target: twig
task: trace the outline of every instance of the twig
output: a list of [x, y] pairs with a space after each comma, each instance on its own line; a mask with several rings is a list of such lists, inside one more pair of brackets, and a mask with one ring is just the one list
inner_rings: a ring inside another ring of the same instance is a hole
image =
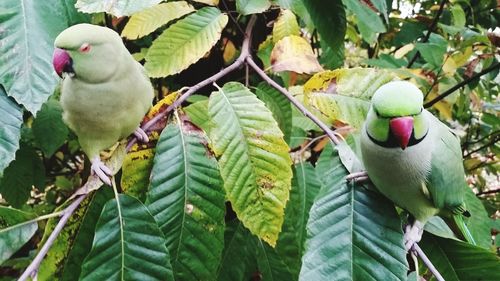
[[[427, 42], [432, 32], [435, 28], [444, 9], [445, 3], [446, 5], [447, 0], [442, 0], [438, 11], [436, 15], [433, 20], [433, 21], [429, 27], [427, 32], [422, 42], [423, 43]], [[408, 64], [407, 68], [411, 68], [411, 67], [416, 60], [417, 60], [420, 55], [420, 53], [418, 50]]]
[[23, 281], [37, 272], [41, 262], [55, 241], [60, 232], [61, 231], [72, 214], [82, 201], [85, 199], [86, 195], [82, 195], [75, 199], [67, 208], [62, 211], [63, 215], [54, 229], [43, 246], [38, 253], [34, 259], [26, 269], [18, 280], [19, 281]]
[[425, 109], [433, 105], [443, 99], [447, 96], [451, 94], [455, 91], [463, 87], [472, 81], [490, 72], [499, 68], [500, 67], [500, 63], [496, 63], [476, 74], [467, 79], [466, 79], [439, 95], [435, 98], [424, 105]]
[[445, 281], [445, 280], [439, 272], [425, 254], [422, 250], [418, 245], [416, 242], [412, 247], [413, 249], [421, 259], [424, 263], [429, 269], [438, 281]]
[[[238, 58], [231, 65], [217, 73], [191, 87], [185, 92], [175, 101], [163, 111], [159, 113], [142, 126], [142, 129], [146, 132], [154, 125], [158, 122], [170, 112], [181, 104], [192, 94], [204, 87], [215, 82], [219, 79], [243, 65], [245, 61], [246, 57], [250, 55], [250, 47], [251, 33], [256, 20], [256, 16], [252, 16], [249, 21], [246, 30], [245, 34], [245, 38], [242, 45], [242, 50]], [[127, 146], [127, 151], [133, 145], [137, 140], [134, 136], [129, 142]]]
[[500, 135], [498, 135], [494, 137], [493, 136], [492, 140], [485, 144], [467, 153], [464, 157], [465, 158], [467, 158], [472, 155], [472, 154], [482, 150], [494, 144], [500, 140]]
[[500, 192], [500, 188], [498, 189], [494, 189], [480, 192], [475, 195], [477, 196], [489, 194], [499, 193]]
[[331, 129], [314, 115], [308, 110], [299, 102], [283, 87], [270, 78], [263, 70], [259, 68], [253, 60], [251, 56], [248, 56], [246, 61], [262, 79], [282, 93], [297, 109], [310, 119], [322, 129], [332, 141], [336, 145], [340, 143], [340, 142]]
[[61, 212], [56, 212], [45, 215], [40, 216], [30, 220], [5, 228], [2, 229], [2, 231], [7, 231], [11, 229], [36, 222], [54, 217], [60, 216], [65, 213], [63, 212], [65, 211], [59, 211]]

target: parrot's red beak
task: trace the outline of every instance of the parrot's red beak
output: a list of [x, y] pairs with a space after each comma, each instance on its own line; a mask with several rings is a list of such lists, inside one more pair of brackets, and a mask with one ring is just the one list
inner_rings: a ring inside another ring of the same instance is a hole
[[64, 49], [55, 48], [53, 56], [53, 65], [54, 69], [59, 76], [62, 77], [63, 72], [70, 73], [74, 73], [74, 71], [72, 65], [72, 60], [70, 56], [67, 51], [63, 50]]
[[398, 143], [403, 150], [407, 147], [413, 130], [413, 118], [411, 117], [397, 117], [399, 118], [394, 118], [390, 120], [390, 129], [392, 133], [396, 139]]

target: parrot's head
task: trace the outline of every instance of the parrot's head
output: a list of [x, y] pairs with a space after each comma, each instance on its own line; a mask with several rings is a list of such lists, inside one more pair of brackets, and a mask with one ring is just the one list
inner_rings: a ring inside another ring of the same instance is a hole
[[419, 143], [427, 134], [429, 126], [429, 122], [424, 114], [423, 105], [423, 94], [416, 86], [409, 82], [405, 81], [394, 81], [381, 86], [375, 93], [372, 98], [371, 107], [367, 116], [365, 127], [367, 133], [371, 140], [380, 145], [386, 147], [399, 147], [404, 150], [409, 146]]
[[88, 24], [77, 24], [66, 29], [59, 34], [55, 40], [54, 46], [53, 65], [57, 74], [62, 78], [64, 73], [82, 80], [93, 83], [105, 81], [114, 74], [120, 63], [121, 54], [125, 48], [119, 35], [114, 31], [108, 28], [100, 26]]

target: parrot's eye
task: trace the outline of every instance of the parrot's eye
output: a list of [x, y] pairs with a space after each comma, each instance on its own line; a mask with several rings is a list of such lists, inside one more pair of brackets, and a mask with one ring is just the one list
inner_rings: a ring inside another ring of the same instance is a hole
[[89, 52], [91, 48], [91, 45], [89, 43], [85, 43], [81, 45], [79, 49], [80, 52], [85, 53]]

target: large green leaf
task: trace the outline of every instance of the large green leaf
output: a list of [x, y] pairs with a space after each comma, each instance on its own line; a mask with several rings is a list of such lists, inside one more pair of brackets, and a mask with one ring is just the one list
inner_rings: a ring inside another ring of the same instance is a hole
[[0, 84], [0, 116], [2, 116], [0, 119], [0, 178], [1, 178], [4, 170], [15, 157], [15, 153], [19, 147], [19, 140], [21, 135], [22, 115], [22, 109], [14, 102], [7, 97], [3, 89]]
[[207, 146], [207, 139], [203, 132], [189, 122], [185, 116], [179, 116], [175, 113], [175, 122], [168, 125], [161, 134], [156, 150], [150, 188], [147, 195], [146, 205], [154, 217], [166, 238], [166, 244], [169, 249], [176, 280], [214, 280], [223, 247], [225, 203], [222, 180], [219, 173], [216, 159]]
[[229, 200], [238, 217], [248, 229], [274, 247], [283, 222], [285, 205], [288, 200], [292, 174], [290, 157], [288, 153], [289, 148], [283, 139], [283, 133], [279, 130], [277, 122], [273, 119], [272, 114], [257, 97], [241, 84], [236, 82], [230, 82], [217, 92], [212, 93], [209, 100], [209, 114], [215, 126], [210, 132], [210, 136], [215, 152], [218, 157], [225, 189]]
[[51, 95], [58, 80], [51, 63], [53, 48], [53, 42], [58, 33], [68, 26], [78, 22], [87, 21], [86, 17], [79, 16], [72, 6], [75, 2], [71, 0], [49, 1], [9, 0], [2, 0], [0, 4], [0, 50], [0, 82], [5, 88], [8, 95], [13, 97], [28, 110], [32, 113], [36, 113], [47, 99]]
[[315, 75], [305, 84], [304, 88], [311, 104], [327, 117], [332, 124], [335, 121], [340, 121], [349, 125], [357, 129], [361, 128], [369, 108], [371, 97], [380, 86], [396, 78], [390, 71], [365, 68], [354, 68], [352, 69], [342, 69], [322, 72]]
[[184, 108], [184, 110], [189, 117], [192, 122], [196, 125], [202, 129], [208, 134], [209, 134], [211, 126], [213, 125], [210, 120], [208, 113], [208, 99], [206, 100], [198, 101]]
[[293, 280], [297, 278], [292, 276], [292, 270], [286, 262], [286, 257], [278, 254], [277, 250], [273, 248], [267, 244], [262, 242], [262, 240], [252, 237], [255, 243], [254, 247], [256, 250], [256, 257], [258, 270], [262, 275], [262, 280], [278, 281], [287, 280]]
[[272, 113], [280, 128], [284, 135], [284, 139], [289, 142], [291, 134], [292, 126], [292, 108], [290, 103], [286, 97], [273, 87], [265, 82], [261, 82], [257, 87], [255, 94], [263, 101]]
[[474, 192], [470, 188], [466, 187], [465, 200], [466, 206], [471, 215], [470, 219], [465, 219], [467, 227], [474, 238], [477, 245], [487, 249], [491, 248], [491, 229], [490, 218], [487, 213], [483, 204], [480, 199], [478, 199]]
[[34, 186], [41, 190], [45, 189], [45, 170], [43, 162], [33, 147], [23, 143], [20, 148], [16, 153], [16, 158], [5, 170], [3, 176], [0, 180], [0, 193], [7, 202], [14, 207], [18, 207], [24, 204], [29, 197], [31, 189]]
[[408, 267], [406, 260], [406, 252], [403, 246], [403, 235], [400, 220], [392, 203], [377, 193], [368, 190], [361, 186], [346, 182], [345, 177], [347, 171], [343, 167], [336, 152], [330, 151], [320, 157], [324, 158], [317, 164], [320, 178], [327, 171], [332, 171], [332, 175], [323, 179], [324, 184], [311, 209], [307, 227], [308, 237], [299, 280], [406, 280], [406, 274]]
[[193, 7], [184, 1], [175, 1], [177, 2], [162, 3], [137, 13], [130, 17], [130, 18], [123, 30], [121, 34], [124, 37], [130, 39], [135, 39], [143, 37], [151, 33], [163, 25], [164, 25], [173, 20], [195, 11]]
[[243, 15], [247, 15], [251, 14], [260, 13], [265, 11], [270, 7], [271, 3], [267, 0], [236, 0], [236, 8], [239, 13]]
[[34, 215], [30, 214], [11, 208], [0, 206], [0, 265], [8, 259], [28, 241], [30, 240], [38, 228], [37, 222], [29, 221], [34, 218]]
[[44, 153], [46, 157], [50, 157], [66, 140], [69, 132], [68, 128], [62, 119], [62, 109], [60, 103], [56, 100], [51, 99], [43, 105], [32, 125], [33, 133], [38, 144]]
[[[54, 243], [41, 263], [38, 275], [38, 280], [74, 280], [80, 273], [83, 260], [90, 251], [97, 221], [104, 205], [107, 201], [113, 197], [113, 192], [108, 188], [102, 188], [90, 195], [83, 201], [72, 215], [61, 232], [58, 235]], [[60, 218], [56, 217], [48, 220], [44, 233], [41, 245], [43, 245], [48, 237], [54, 229]], [[70, 204], [68, 200], [56, 210], [62, 210]]]
[[227, 23], [228, 19], [227, 15], [221, 13], [217, 8], [211, 7], [205, 7], [170, 26], [154, 41], [147, 54], [145, 67], [151, 77], [163, 77], [179, 73], [203, 57], [220, 38], [222, 30]]
[[91, 251], [83, 263], [80, 280], [174, 280], [164, 237], [153, 218], [147, 209], [141, 202], [134, 198], [120, 193], [117, 198], [107, 202], [98, 221]]
[[500, 258], [492, 252], [465, 242], [438, 237], [424, 232], [420, 245], [423, 250], [437, 269], [443, 276], [445, 280], [500, 280]]
[[139, 1], [133, 0], [115, 0], [111, 1], [95, 0], [78, 0], [75, 6], [79, 11], [87, 13], [94, 13], [105, 12], [113, 15], [117, 17], [127, 16], [142, 10], [158, 4], [162, 0], [143, 0]]
[[386, 31], [386, 29], [379, 15], [374, 11], [367, 5], [363, 1], [355, 0], [342, 0], [345, 6], [355, 15], [358, 22], [357, 24], [360, 32], [363, 39], [370, 44], [374, 43], [376, 41], [377, 33], [382, 33]]
[[344, 57], [344, 38], [346, 31], [346, 20], [345, 9], [341, 1], [303, 0], [304, 4], [308, 11], [317, 30], [321, 37], [321, 40], [324, 40], [326, 44], [331, 50], [331, 57], [333, 58], [327, 66], [333, 69], [343, 65]]
[[225, 244], [223, 253], [217, 275], [215, 280], [222, 281], [248, 280], [257, 267], [255, 257], [255, 253], [254, 236], [245, 228], [241, 222], [235, 219], [235, 220], [228, 222], [225, 233]]
[[306, 226], [309, 216], [309, 212], [315, 197], [320, 190], [321, 184], [314, 168], [308, 161], [294, 165], [294, 176], [292, 180], [292, 187], [290, 195], [290, 199], [285, 210], [285, 218], [282, 231], [278, 240], [276, 250], [287, 266], [294, 279], [298, 279], [298, 275], [300, 270], [305, 241], [307, 235], [306, 230]]

